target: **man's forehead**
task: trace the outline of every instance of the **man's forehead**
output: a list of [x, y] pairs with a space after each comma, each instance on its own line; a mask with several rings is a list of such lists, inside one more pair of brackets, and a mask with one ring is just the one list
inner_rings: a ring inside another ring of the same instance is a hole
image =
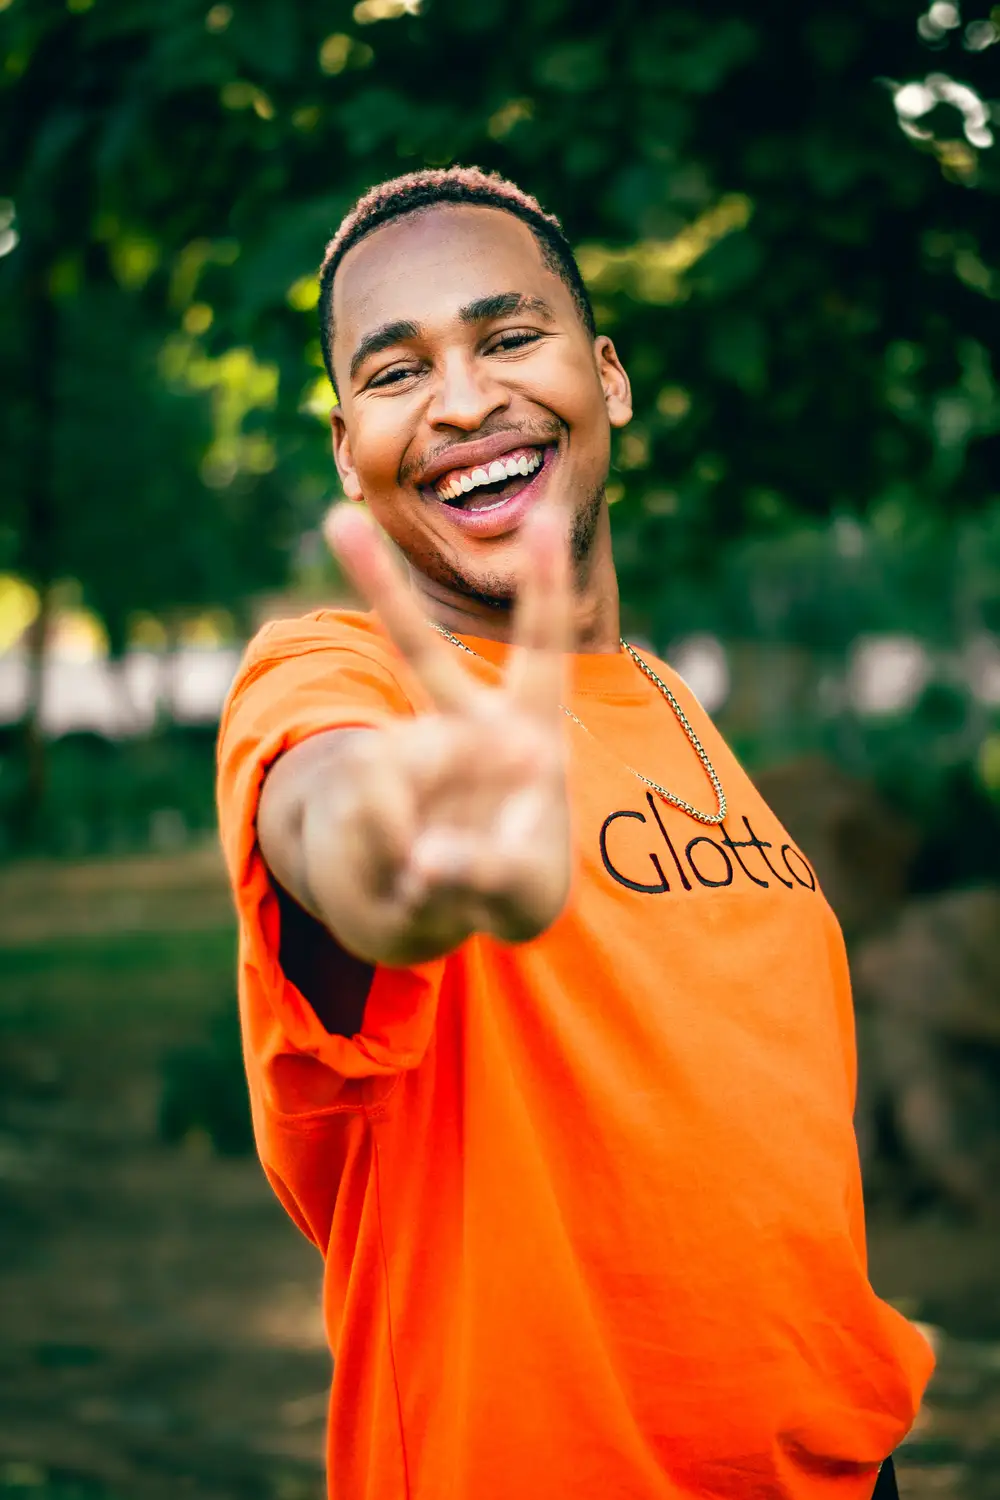
[[420, 323], [457, 313], [459, 308], [493, 292], [512, 289], [552, 301], [562, 283], [546, 265], [530, 227], [505, 211], [477, 205], [440, 205], [413, 213], [379, 228], [348, 251], [338, 270], [334, 288], [333, 324], [337, 338], [351, 339], [371, 324], [402, 320]]

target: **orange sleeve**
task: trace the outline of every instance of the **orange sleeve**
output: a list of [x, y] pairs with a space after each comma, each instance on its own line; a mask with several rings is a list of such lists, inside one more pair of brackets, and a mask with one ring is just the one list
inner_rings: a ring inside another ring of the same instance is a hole
[[[240, 923], [240, 1003], [249, 1083], [259, 1141], [265, 1120], [316, 1125], [333, 1111], [363, 1110], [383, 1091], [391, 1076], [420, 1063], [433, 1030], [444, 959], [407, 969], [375, 969], [360, 1031], [351, 1037], [328, 1033], [305, 997], [280, 968], [280, 912], [274, 887], [255, 838], [260, 790], [269, 768], [283, 752], [321, 731], [347, 727], [375, 727], [415, 710], [395, 674], [395, 661], [367, 639], [358, 646], [331, 615], [268, 626], [251, 644], [225, 704], [219, 739], [217, 785], [221, 838]], [[381, 1076], [384, 1088], [374, 1091], [370, 1085]]]

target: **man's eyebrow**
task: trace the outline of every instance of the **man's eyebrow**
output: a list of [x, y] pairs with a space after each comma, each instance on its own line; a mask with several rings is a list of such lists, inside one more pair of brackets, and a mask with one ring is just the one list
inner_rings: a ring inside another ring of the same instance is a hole
[[349, 370], [349, 376], [352, 380], [366, 359], [397, 343], [419, 337], [420, 330], [417, 324], [408, 320], [398, 320], [384, 325], [377, 328], [363, 338], [352, 355]]
[[[493, 294], [474, 301], [459, 309], [459, 319], [468, 325], [521, 314], [534, 314], [550, 322], [555, 321], [555, 315], [550, 305], [541, 298], [512, 291]], [[363, 338], [355, 350], [350, 362], [349, 375], [352, 380], [364, 362], [370, 357], [395, 344], [420, 337], [421, 327], [411, 320], [397, 320], [377, 328]]]
[[468, 324], [488, 321], [519, 314], [533, 313], [548, 321], [555, 321], [555, 316], [551, 307], [544, 299], [512, 291], [494, 294], [475, 300], [460, 309], [459, 316], [461, 321]]

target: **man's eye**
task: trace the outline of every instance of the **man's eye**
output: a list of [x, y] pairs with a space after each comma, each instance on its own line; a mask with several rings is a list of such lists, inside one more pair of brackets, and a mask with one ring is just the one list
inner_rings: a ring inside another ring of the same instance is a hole
[[380, 388], [396, 384], [416, 373], [415, 368], [396, 366], [381, 372], [373, 377], [368, 384], [370, 388]]
[[538, 341], [541, 335], [532, 331], [523, 330], [503, 333], [489, 346], [487, 353], [510, 351]]

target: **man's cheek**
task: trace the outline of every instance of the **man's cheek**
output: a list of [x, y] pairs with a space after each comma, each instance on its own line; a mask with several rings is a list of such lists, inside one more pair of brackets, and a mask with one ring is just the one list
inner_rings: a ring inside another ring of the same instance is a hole
[[387, 439], [380, 443], [377, 436], [366, 444], [365, 449], [359, 460], [359, 471], [363, 474], [368, 486], [382, 492], [395, 488], [398, 466], [394, 461], [394, 449]]

